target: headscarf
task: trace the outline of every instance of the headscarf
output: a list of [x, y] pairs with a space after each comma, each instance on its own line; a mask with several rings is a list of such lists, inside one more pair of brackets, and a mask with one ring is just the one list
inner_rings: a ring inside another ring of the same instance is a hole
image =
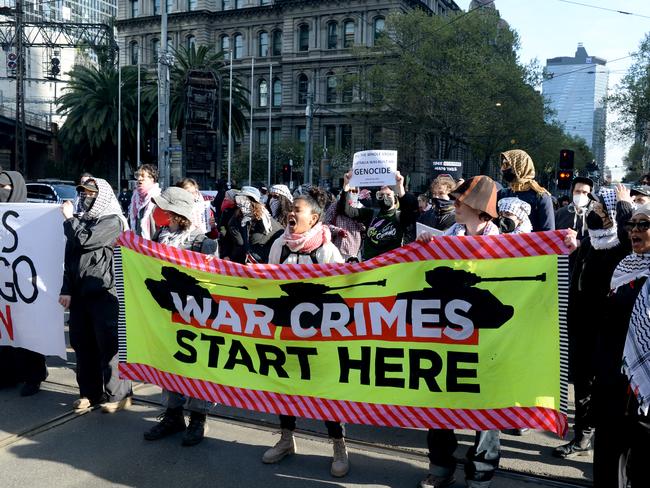
[[[243, 195], [237, 195], [235, 198], [236, 205], [240, 210], [243, 217], [241, 222], [241, 226], [244, 227], [255, 218], [254, 211], [253, 202], [250, 197]], [[267, 209], [260, 204], [262, 211], [261, 221], [262, 221], [264, 228], [264, 235], [268, 234], [272, 229], [271, 217]]]
[[520, 222], [518, 226], [514, 229], [513, 234], [526, 233], [532, 232], [532, 224], [528, 216], [530, 215], [531, 207], [527, 202], [515, 197], [507, 197], [498, 201], [498, 208], [499, 212], [507, 212], [516, 216]]
[[12, 187], [10, 190], [0, 190], [0, 202], [4, 203], [7, 202], [23, 203], [27, 201], [27, 188], [23, 177], [19, 172], [13, 171], [4, 171], [0, 173], [4, 184], [8, 184]]
[[276, 194], [281, 195], [285, 197], [290, 201], [293, 202], [293, 197], [289, 189], [286, 185], [280, 184], [274, 184], [269, 191], [269, 194]]
[[124, 231], [129, 228], [128, 223], [122, 212], [122, 209], [109, 183], [104, 179], [92, 177], [98, 189], [97, 195], [90, 209], [82, 215], [81, 220], [96, 220], [111, 215], [117, 215], [122, 222]]
[[545, 189], [534, 180], [535, 176], [535, 167], [532, 158], [523, 150], [516, 149], [502, 152], [500, 157], [505, 158], [508, 167], [512, 168], [515, 175], [515, 180], [509, 183], [509, 187], [515, 192], [526, 191], [531, 189], [540, 195], [547, 194], [549, 192]]

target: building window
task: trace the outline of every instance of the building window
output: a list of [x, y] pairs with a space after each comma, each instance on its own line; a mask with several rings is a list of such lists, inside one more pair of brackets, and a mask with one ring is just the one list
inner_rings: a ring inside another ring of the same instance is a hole
[[224, 59], [228, 53], [229, 55], [230, 47], [230, 39], [227, 35], [223, 35], [220, 39], [220, 44], [222, 53], [224, 54]]
[[338, 24], [335, 22], [330, 22], [327, 26], [327, 49], [336, 49], [338, 41]]
[[188, 50], [196, 49], [196, 39], [194, 35], [189, 35], [187, 38], [187, 46]]
[[271, 4], [271, 0], [260, 0], [260, 5], [262, 6], [266, 5], [270, 5]]
[[374, 43], [376, 44], [380, 38], [384, 35], [385, 23], [385, 19], [381, 17], [374, 19]]
[[235, 34], [234, 39], [234, 58], [236, 59], [240, 59], [243, 57], [244, 53], [244, 46], [243, 35], [239, 34]]
[[342, 102], [345, 103], [351, 103], [353, 100], [353, 88], [352, 84], [347, 81], [344, 86], [342, 92]]
[[229, 10], [233, 7], [232, 6], [231, 0], [222, 0], [222, 10]]
[[134, 18], [139, 16], [139, 0], [132, 0], [131, 3], [131, 17]]
[[173, 4], [173, 0], [166, 0], [166, 9], [167, 13], [171, 13], [172, 12], [174, 8]]
[[235, 0], [235, 8], [238, 9], [243, 8], [244, 4], [244, 0]]
[[196, 0], [188, 0], [187, 5], [187, 10], [189, 11], [193, 11], [197, 9], [198, 5], [198, 1]]
[[160, 53], [160, 41], [157, 39], [153, 39], [151, 42], [152, 55], [152, 59], [154, 63], [158, 62], [158, 58]]
[[309, 27], [306, 23], [299, 26], [298, 37], [298, 50], [302, 52], [308, 51], [309, 47]]
[[275, 30], [272, 34], [272, 55], [274, 56], [278, 56], [282, 54], [282, 31], [280, 30]]
[[352, 129], [351, 125], [341, 125], [341, 147], [344, 149], [350, 149], [352, 144]]
[[336, 126], [332, 125], [326, 125], [325, 128], [324, 144], [328, 151], [334, 150], [336, 143]]
[[271, 136], [272, 138], [272, 143], [274, 146], [280, 143], [281, 141], [281, 128], [272, 128]]
[[309, 85], [308, 77], [304, 74], [300, 74], [298, 77], [298, 105], [306, 105], [307, 101], [307, 97]]
[[257, 129], [257, 146], [259, 150], [266, 149], [268, 146], [268, 132], [267, 128], [261, 128]]
[[131, 64], [133, 65], [137, 65], [138, 63], [139, 47], [138, 42], [134, 41], [130, 43], [130, 56]]
[[263, 79], [258, 82], [258, 103], [259, 107], [268, 107], [268, 85], [266, 80]]
[[278, 79], [274, 79], [272, 87], [272, 103], [275, 108], [281, 106], [282, 100], [282, 82]]
[[160, 15], [160, 0], [152, 0], [153, 8], [153, 15]]
[[258, 52], [258, 57], [267, 57], [269, 50], [269, 34], [264, 31], [259, 33], [258, 40], [259, 47]]
[[306, 127], [302, 126], [300, 127], [296, 127], [296, 138], [299, 142], [304, 143], [306, 142]]
[[334, 74], [330, 72], [327, 74], [326, 83], [326, 103], [336, 103], [337, 99], [337, 80]]
[[350, 48], [354, 45], [355, 39], [355, 25], [353, 21], [346, 21], [344, 24], [344, 48]]

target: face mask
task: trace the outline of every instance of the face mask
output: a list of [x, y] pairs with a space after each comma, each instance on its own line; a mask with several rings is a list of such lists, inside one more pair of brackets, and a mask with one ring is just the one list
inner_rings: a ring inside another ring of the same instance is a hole
[[0, 188], [0, 202], [8, 202], [11, 194], [11, 190], [2, 188], [1, 190]]
[[573, 202], [574, 206], [580, 208], [585, 207], [589, 204], [589, 199], [588, 195], [584, 194], [580, 194], [576, 195], [573, 195]]
[[432, 198], [432, 202], [435, 207], [439, 209], [448, 209], [449, 207], [453, 207], [453, 201], [451, 200], [442, 199], [436, 198]]
[[90, 210], [94, 203], [96, 199], [96, 197], [84, 197], [82, 201], [82, 207], [84, 211], [84, 212], [88, 212]]
[[270, 200], [270, 204], [269, 204], [272, 216], [276, 216], [278, 211], [280, 207], [280, 202], [277, 198], [273, 198]]
[[502, 176], [503, 180], [509, 183], [515, 180], [516, 179], [516, 175], [511, 167], [507, 169], [502, 171]]
[[501, 234], [511, 233], [515, 230], [517, 226], [515, 221], [511, 218], [507, 217], [500, 217], [496, 220]]
[[393, 206], [393, 202], [389, 200], [385, 200], [383, 199], [379, 201], [379, 204], [380, 210], [385, 212], [386, 211], [390, 210]]
[[604, 223], [602, 218], [595, 212], [591, 211], [586, 217], [586, 222], [588, 229], [595, 230], [599, 230], [604, 228]]

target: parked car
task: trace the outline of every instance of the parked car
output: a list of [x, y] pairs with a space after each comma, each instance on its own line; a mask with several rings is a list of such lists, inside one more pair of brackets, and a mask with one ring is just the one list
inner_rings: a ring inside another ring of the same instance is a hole
[[75, 185], [67, 184], [36, 182], [31, 182], [26, 184], [27, 188], [27, 201], [34, 203], [62, 203], [65, 201], [74, 201], [77, 195], [76, 189]]

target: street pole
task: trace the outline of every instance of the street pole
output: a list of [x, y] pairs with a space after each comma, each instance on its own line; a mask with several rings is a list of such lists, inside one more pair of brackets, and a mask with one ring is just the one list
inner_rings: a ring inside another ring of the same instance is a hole
[[267, 177], [267, 186], [269, 189], [272, 183], [271, 178], [271, 174], [272, 134], [272, 97], [273, 75], [273, 69], [272, 64], [270, 64], [269, 81], [267, 85], [267, 102], [269, 107], [268, 114], [268, 140]]
[[117, 145], [117, 184], [116, 188], [119, 193], [121, 186], [121, 151], [122, 129], [121, 115], [122, 103], [122, 76], [120, 60], [120, 50], [118, 50], [117, 57], [118, 81], [118, 122]]
[[15, 131], [15, 151], [14, 170], [21, 172], [27, 177], [26, 158], [25, 109], [24, 101], [25, 95], [24, 89], [25, 67], [26, 68], [23, 26], [23, 9], [22, 0], [16, 0], [15, 7], [16, 31], [15, 35], [16, 39], [17, 68], [16, 73], [16, 103], [15, 120], [16, 124]]
[[138, 45], [138, 58], [137, 67], [138, 71], [137, 86], [137, 149], [136, 168], [140, 166], [141, 162], [141, 95], [141, 63], [142, 51], [140, 43]]
[[313, 112], [313, 95], [311, 86], [311, 82], [308, 89], [306, 111], [305, 109], [306, 121], [305, 146], [304, 169], [304, 178], [303, 176], [304, 183], [312, 184], [311, 140]]
[[165, 188], [169, 186], [170, 177], [169, 156], [169, 98], [170, 94], [169, 83], [169, 71], [168, 44], [167, 39], [168, 35], [167, 14], [167, 9], [166, 0], [161, 0], [161, 39], [160, 43], [161, 47], [158, 63], [158, 162], [161, 186]]
[[229, 103], [228, 126], [228, 151], [227, 174], [227, 182], [230, 186], [231, 182], [231, 173], [232, 151], [232, 102], [233, 80], [233, 52], [232, 47], [229, 42], [230, 59], [229, 80]]
[[251, 69], [250, 92], [250, 116], [249, 139], [249, 153], [248, 176], [248, 185], [251, 186], [252, 184], [252, 161], [253, 139], [253, 117], [255, 97], [254, 90], [254, 62], [255, 58], [253, 56], [251, 59]]

